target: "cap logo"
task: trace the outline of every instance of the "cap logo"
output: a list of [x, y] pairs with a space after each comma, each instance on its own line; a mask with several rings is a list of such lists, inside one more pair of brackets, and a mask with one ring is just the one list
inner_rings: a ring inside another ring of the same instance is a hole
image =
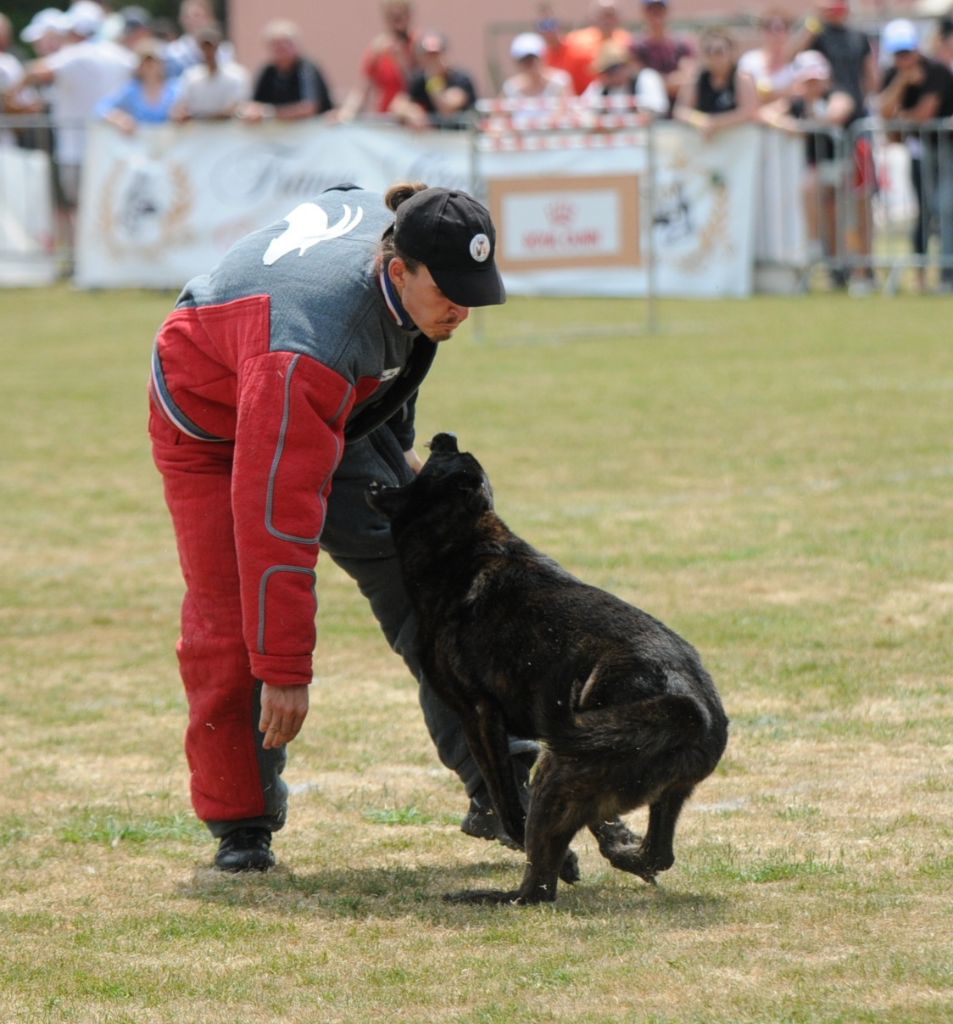
[[477, 263], [484, 263], [489, 259], [491, 252], [491, 245], [490, 240], [485, 233], [480, 233], [473, 236], [470, 243], [470, 255]]

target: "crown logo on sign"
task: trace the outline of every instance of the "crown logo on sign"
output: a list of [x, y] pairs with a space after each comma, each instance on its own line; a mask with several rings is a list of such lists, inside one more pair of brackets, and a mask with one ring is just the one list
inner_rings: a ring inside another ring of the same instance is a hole
[[558, 225], [568, 225], [574, 220], [575, 214], [575, 209], [572, 204], [564, 202], [556, 202], [551, 204], [547, 208], [547, 216], [551, 223]]

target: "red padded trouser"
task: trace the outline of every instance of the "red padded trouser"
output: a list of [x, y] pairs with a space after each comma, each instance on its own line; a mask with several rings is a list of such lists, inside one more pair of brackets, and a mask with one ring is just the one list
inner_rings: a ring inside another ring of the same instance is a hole
[[[243, 634], [238, 570], [234, 540], [231, 498], [232, 444], [194, 440], [171, 425], [152, 403], [149, 426], [155, 462], [163, 478], [165, 497], [171, 514], [186, 591], [181, 613], [181, 634], [176, 651], [190, 708], [185, 743], [193, 807], [198, 817], [209, 824], [268, 818], [264, 823], [279, 828], [284, 818], [284, 787], [278, 778], [282, 766], [260, 749], [257, 682], [252, 675]], [[227, 829], [211, 828], [217, 834]]]

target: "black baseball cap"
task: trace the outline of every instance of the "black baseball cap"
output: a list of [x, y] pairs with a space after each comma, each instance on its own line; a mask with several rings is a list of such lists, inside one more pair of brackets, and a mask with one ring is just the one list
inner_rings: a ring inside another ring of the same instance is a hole
[[440, 289], [453, 303], [468, 307], [502, 304], [506, 297], [505, 288], [495, 263], [496, 233], [488, 210], [470, 195], [461, 191], [432, 187], [417, 192], [399, 205], [395, 215], [394, 240], [397, 251], [424, 264]]

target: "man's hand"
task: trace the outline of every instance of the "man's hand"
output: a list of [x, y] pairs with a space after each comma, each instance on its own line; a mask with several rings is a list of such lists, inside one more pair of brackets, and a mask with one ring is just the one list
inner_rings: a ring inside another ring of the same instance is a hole
[[423, 467], [423, 463], [416, 451], [417, 450], [411, 449], [404, 452], [405, 459], [408, 465], [415, 474], [419, 474]]
[[273, 749], [289, 743], [296, 737], [302, 726], [307, 714], [309, 702], [309, 685], [273, 686], [263, 682], [261, 692], [261, 715], [258, 729], [264, 734], [263, 749]]

